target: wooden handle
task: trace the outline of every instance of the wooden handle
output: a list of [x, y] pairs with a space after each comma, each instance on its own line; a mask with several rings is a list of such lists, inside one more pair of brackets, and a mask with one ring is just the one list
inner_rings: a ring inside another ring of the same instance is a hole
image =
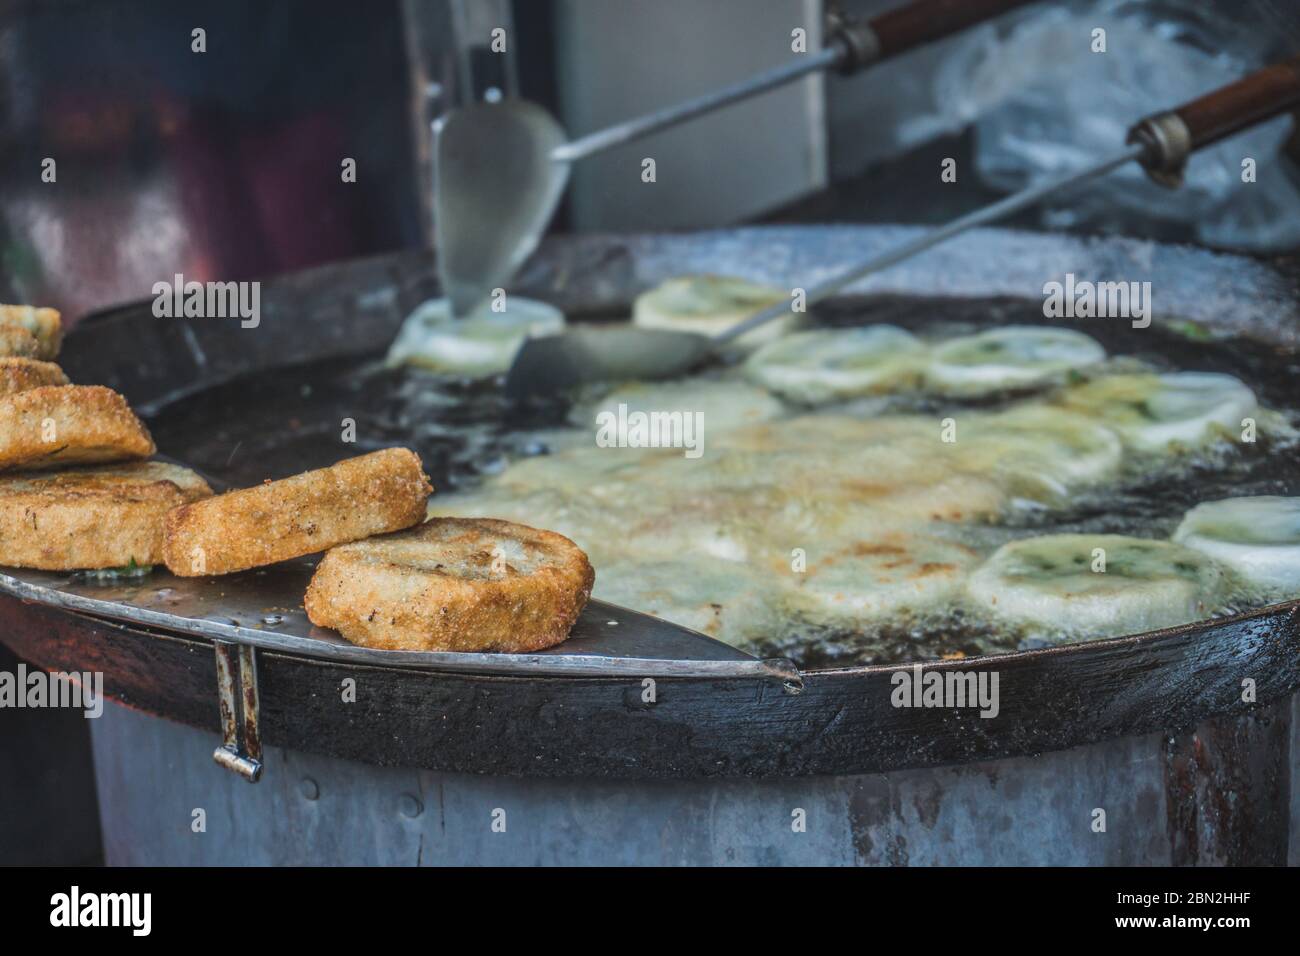
[[1191, 148], [1195, 150], [1228, 137], [1259, 122], [1300, 106], [1300, 56], [1291, 60], [1264, 68], [1236, 82], [1198, 98], [1173, 110], [1186, 126], [1191, 136]]
[[1010, 10], [1026, 5], [1035, 0], [921, 0], [879, 15], [868, 22], [878, 41], [880, 58], [887, 58], [956, 33], [982, 21], [990, 19]]

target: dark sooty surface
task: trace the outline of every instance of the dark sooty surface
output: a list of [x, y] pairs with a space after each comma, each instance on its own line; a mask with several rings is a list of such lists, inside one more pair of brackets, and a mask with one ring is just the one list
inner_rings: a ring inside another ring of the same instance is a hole
[[[507, 407], [498, 380], [467, 382], [408, 368], [386, 369], [375, 355], [262, 372], [183, 398], [158, 410], [148, 421], [161, 452], [233, 487], [290, 475], [382, 447], [405, 445], [416, 449], [439, 492], [467, 487], [502, 469], [512, 458], [546, 452], [530, 435], [533, 430], [563, 424], [568, 407], [562, 402], [521, 412]], [[1300, 493], [1300, 464], [1295, 447], [1277, 448], [1262, 440], [1218, 460], [1197, 462], [1179, 475], [1107, 490], [1107, 495], [1035, 518], [1043, 532], [1170, 533], [1185, 510], [1202, 501], [1245, 495]], [[1296, 418], [1299, 365], [1294, 353], [1242, 339], [1210, 341], [1199, 329], [1157, 316], [1149, 329], [1132, 329], [1127, 321], [1105, 320], [1050, 324], [1075, 328], [1099, 340], [1112, 355], [1132, 355], [1158, 368], [1226, 372], [1252, 387], [1264, 405]], [[947, 626], [914, 633], [903, 629], [865, 634], [798, 632], [777, 636], [756, 651], [790, 657], [803, 668], [911, 661], [1014, 649], [1014, 639], [992, 636], [954, 616]], [[818, 308], [819, 321], [835, 326], [887, 321], [926, 334], [958, 334], [1002, 324], [1045, 324], [1039, 303], [1014, 300], [876, 299], [843, 299]], [[355, 442], [343, 440], [353, 421]]]

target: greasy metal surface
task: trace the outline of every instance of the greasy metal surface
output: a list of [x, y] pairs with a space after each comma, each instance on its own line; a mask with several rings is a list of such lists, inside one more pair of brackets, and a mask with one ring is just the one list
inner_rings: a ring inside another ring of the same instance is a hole
[[255, 651], [252, 647], [218, 640], [214, 643], [222, 742], [212, 753], [215, 763], [253, 783], [258, 781], [262, 772], [262, 752], [258, 726], [258, 698]]
[[[661, 679], [658, 704], [645, 706], [637, 677], [572, 679], [523, 668], [502, 676], [307, 658], [268, 649], [261, 654], [262, 719], [266, 745], [384, 764], [514, 775], [630, 777], [773, 776], [874, 772], [1030, 755], [1142, 733], [1189, 729], [1214, 714], [1248, 714], [1258, 707], [1241, 701], [1241, 678], [1257, 679], [1261, 704], [1284, 700], [1300, 685], [1300, 644], [1294, 604], [1251, 615], [1137, 637], [926, 666], [1001, 673], [1004, 706], [998, 720], [984, 720], [949, 711], [891, 707], [891, 667], [859, 667], [806, 674], [804, 693], [791, 696], [764, 679]], [[433, 292], [432, 262], [412, 254], [353, 263], [269, 281], [263, 287], [263, 322], [256, 331], [217, 321], [159, 321], [144, 306], [106, 316], [71, 335], [63, 360], [74, 380], [109, 383], [149, 408], [255, 371], [325, 358], [353, 356], [388, 340], [409, 310]], [[898, 295], [1039, 299], [1043, 282], [1069, 271], [1079, 278], [1153, 281], [1159, 329], [1168, 317], [1191, 319], [1257, 350], [1300, 342], [1294, 267], [1130, 240], [1090, 240], [982, 229], [871, 279], [864, 288], [886, 321]], [[768, 281], [814, 280], [918, 232], [896, 227], [754, 229], [701, 235], [553, 240], [527, 265], [518, 292], [550, 299], [573, 313], [619, 311], [639, 291], [675, 273], [717, 270]], [[218, 728], [211, 646], [205, 639], [150, 633], [5, 598], [0, 601], [0, 635], [26, 658], [52, 668], [92, 664], [103, 669], [113, 699], [214, 731]], [[341, 678], [361, 674], [370, 691], [348, 710], [336, 702]], [[1113, 323], [1094, 326], [1099, 337], [1128, 335], [1149, 345], [1157, 340]], [[146, 337], [155, 345], [121, 362], [120, 343]], [[1294, 359], [1278, 356], [1278, 387], [1289, 391]], [[250, 627], [250, 644], [265, 633]]]
[[[879, 774], [799, 779], [638, 781], [587, 779], [515, 779], [378, 766], [270, 747], [264, 782], [252, 788], [210, 766], [205, 757], [214, 735], [110, 706], [103, 719], [92, 722], [98, 788], [106, 819], [105, 856], [112, 865], [774, 865], [1280, 865], [1288, 862], [1300, 864], [1300, 802], [1288, 801], [1287, 776], [1277, 757], [1300, 744], [1289, 701], [1248, 715], [1204, 721], [1170, 746], [1168, 733], [1149, 733], [1039, 756]], [[1197, 740], [1231, 741], [1232, 745], [1170, 786], [1167, 751], [1192, 747]], [[193, 806], [207, 809], [207, 833], [159, 821], [188, 821]], [[1105, 831], [1094, 830], [1097, 809], [1105, 811]], [[1255, 768], [1270, 768], [1258, 783], [1250, 775]], [[493, 819], [505, 821], [505, 832], [494, 832]]]
[[315, 565], [315, 559], [301, 559], [263, 569], [217, 578], [177, 578], [160, 569], [137, 584], [106, 586], [79, 581], [73, 574], [7, 568], [0, 572], [0, 590], [21, 599], [176, 632], [322, 658], [378, 666], [419, 667], [450, 671], [590, 675], [634, 674], [643, 676], [756, 677], [798, 681], [798, 672], [784, 662], [764, 662], [710, 638], [645, 615], [599, 601], [589, 602], [566, 643], [536, 654], [491, 654], [379, 650], [352, 645], [332, 630], [318, 628], [310, 623], [300, 602]]
[[[1169, 737], [1164, 746], [1166, 825], [1173, 865], [1284, 865], [1289, 853], [1281, 835], [1300, 828], [1300, 818], [1290, 804], [1291, 789], [1300, 786], [1300, 765], [1291, 760], [1291, 750], [1298, 729], [1292, 722], [1290, 708], [1284, 703], [1260, 710], [1249, 719], [1213, 722], [1192, 732]], [[1243, 859], [1240, 847], [1257, 845], [1253, 858]], [[1258, 841], [1258, 834], [1277, 834], [1274, 840]]]
[[[1295, 607], [1280, 607], [1260, 616], [1040, 651], [918, 665], [924, 674], [997, 674], [1001, 708], [988, 720], [968, 708], [898, 707], [893, 700], [899, 667], [871, 667], [807, 673], [801, 694], [788, 693], [775, 681], [638, 676], [573, 678], [531, 673], [507, 676], [359, 665], [261, 650], [258, 656], [263, 746], [392, 766], [513, 776], [626, 778], [765, 777], [876, 773], [1033, 755], [1134, 735], [1190, 729], [1214, 715], [1245, 715], [1285, 700], [1300, 686], [1300, 624]], [[102, 671], [106, 696], [129, 706], [215, 732], [221, 730], [210, 641], [155, 632], [0, 598], [0, 634], [24, 658], [49, 669]], [[1257, 704], [1243, 700], [1244, 679], [1254, 680]], [[355, 699], [341, 692], [353, 680]]]
[[[585, 383], [665, 379], [681, 376], [706, 358], [719, 343], [715, 339], [693, 333], [628, 325], [574, 326], [559, 334], [531, 337], [517, 351], [504, 382], [504, 392], [513, 401], [522, 402], [535, 398], [560, 396]], [[788, 305], [783, 300], [776, 311], [764, 310], [775, 316], [789, 314]]]
[[[1077, 279], [1149, 281], [1157, 292], [1158, 315], [1193, 320], [1225, 334], [1243, 334], [1282, 345], [1300, 345], [1300, 284], [1295, 263], [1264, 261], [1197, 248], [1119, 237], [1080, 237], [992, 228], [975, 230], [933, 250], [847, 288], [848, 293], [967, 298], [1010, 296], [1042, 301], [1043, 284], [1072, 271]], [[568, 310], [626, 312], [626, 303], [638, 293], [678, 274], [716, 272], [779, 285], [822, 282], [857, 261], [913, 240], [928, 230], [922, 226], [774, 226], [674, 235], [556, 237], [545, 243], [518, 279], [519, 292], [543, 297]]]
[[260, 763], [262, 752], [259, 711], [260, 707], [257, 664], [257, 649], [248, 645], [241, 645], [239, 649], [239, 659], [241, 690], [241, 715], [242, 733], [241, 740], [244, 754]]
[[[550, 403], [519, 413], [504, 401], [498, 381], [459, 383], [415, 369], [384, 369], [370, 357], [316, 363], [247, 376], [167, 404], [148, 420], [157, 441], [195, 467], [241, 486], [332, 463], [340, 457], [400, 442], [418, 452], [440, 496], [487, 480], [513, 458], [546, 453], [549, 429], [565, 425], [568, 404]], [[1241, 446], [1234, 454], [1211, 456], [1173, 472], [1132, 475], [1103, 494], [1081, 494], [1051, 510], [1016, 517], [1019, 534], [1109, 533], [1169, 536], [1186, 510], [1201, 501], [1248, 494], [1300, 495], [1300, 443], [1275, 438], [1267, 429], [1255, 443]], [[964, 625], [960, 619], [923, 629], [883, 627], [813, 631], [785, 623], [744, 649], [756, 656], [789, 658], [802, 668], [839, 667], [990, 654], [1018, 649], [1014, 633]], [[1139, 359], [1155, 368], [1222, 372], [1248, 382], [1266, 406], [1288, 410], [1297, 421], [1294, 356], [1252, 340], [1204, 341], [1204, 336], [1177, 334], [1162, 326], [1134, 330], [1129, 323], [1059, 322], [1094, 336], [1110, 353]], [[819, 306], [816, 319], [828, 326], [855, 326], [869, 321], [890, 323], [926, 335], [947, 335], [973, 328], [1041, 322], [1041, 307], [1025, 300], [900, 297], [841, 297]], [[344, 418], [356, 423], [357, 445], [343, 444], [333, 424]], [[943, 407], [920, 399], [917, 412], [924, 415]], [[603, 336], [605, 329], [586, 325], [583, 329]]]
[[237, 645], [218, 640], [214, 645], [218, 692], [218, 704], [223, 744], [233, 751], [238, 748], [238, 707], [235, 690], [235, 675], [237, 668]]

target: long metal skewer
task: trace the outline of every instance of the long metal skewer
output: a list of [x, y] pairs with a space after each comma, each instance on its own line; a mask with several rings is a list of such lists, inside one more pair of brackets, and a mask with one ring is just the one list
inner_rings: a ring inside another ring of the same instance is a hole
[[[893, 265], [972, 228], [992, 222], [1107, 173], [1131, 161], [1139, 161], [1150, 176], [1166, 186], [1179, 186], [1189, 156], [1199, 149], [1221, 141], [1274, 116], [1300, 108], [1300, 56], [1260, 70], [1181, 106], [1140, 119], [1129, 131], [1127, 147], [1085, 169], [1050, 180], [978, 209], [872, 258], [804, 292], [804, 304], [816, 303], [855, 281]], [[529, 339], [522, 345], [506, 378], [506, 392], [513, 400], [554, 392], [585, 381], [642, 378], [663, 378], [684, 373], [727, 343], [765, 323], [792, 313], [794, 298], [771, 306], [713, 337], [687, 332], [631, 327], [608, 329], [572, 328], [560, 334]]]
[[563, 129], [544, 109], [522, 100], [472, 104], [439, 119], [435, 127], [435, 163], [434, 218], [440, 282], [456, 316], [466, 315], [487, 299], [491, 290], [505, 284], [537, 245], [563, 193], [574, 161], [831, 68], [846, 76], [1037, 0], [914, 0], [864, 20], [833, 11], [828, 15], [822, 48], [799, 54], [791, 61], [709, 93], [567, 142]]
[[595, 132], [555, 148], [550, 155], [554, 162], [571, 162], [791, 82], [814, 73], [834, 69], [846, 75], [856, 73], [879, 62], [955, 34], [1037, 0], [915, 0], [863, 20], [834, 9], [828, 14], [823, 48], [817, 52], [801, 54], [798, 59], [697, 98]]
[[696, 98], [592, 133], [558, 147], [550, 154], [555, 162], [570, 162], [582, 159], [597, 152], [635, 140], [667, 127], [751, 96], [782, 86], [795, 80], [834, 67], [843, 56], [843, 51], [835, 47], [828, 47], [814, 54], [808, 54], [798, 60], [761, 73], [747, 80], [730, 85]]
[[[1108, 174], [1117, 168], [1142, 157], [1148, 148], [1144, 145], [1134, 145], [1085, 169], [1056, 178], [1026, 189], [973, 211], [866, 261], [806, 291], [806, 303], [810, 305], [835, 293], [859, 279], [892, 266], [967, 230], [988, 224], [1035, 205], [1044, 198]], [[790, 313], [793, 306], [788, 298], [760, 312], [713, 338], [719, 344], [730, 341], [767, 322]]]

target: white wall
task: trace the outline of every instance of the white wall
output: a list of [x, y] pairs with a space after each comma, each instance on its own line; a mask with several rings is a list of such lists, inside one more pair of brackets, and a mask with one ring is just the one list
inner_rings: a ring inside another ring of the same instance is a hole
[[[814, 76], [672, 129], [580, 161], [575, 167], [568, 197], [574, 229], [635, 231], [723, 226], [771, 209], [825, 185], [827, 164], [823, 77]], [[821, 46], [821, 0], [559, 0], [556, 25], [561, 121], [573, 137], [744, 78], [754, 72], [792, 60], [791, 30], [800, 26], [808, 30], [810, 50]], [[641, 160], [647, 156], [657, 160], [657, 183], [641, 182]]]

